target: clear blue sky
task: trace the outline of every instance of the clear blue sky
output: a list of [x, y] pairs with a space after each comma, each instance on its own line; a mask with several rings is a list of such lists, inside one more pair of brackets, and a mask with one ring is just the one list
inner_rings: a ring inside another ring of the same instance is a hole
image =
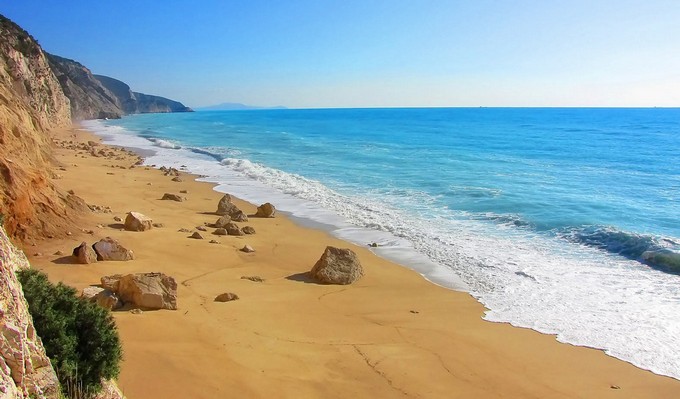
[[169, 97], [194, 107], [226, 102], [297, 107], [459, 106], [680, 106], [680, 0], [659, 1], [595, 0], [436, 1], [418, 0], [353, 1], [295, 0], [106, 1], [0, 0], [0, 12], [28, 30], [47, 51], [82, 62], [94, 72], [126, 81], [134, 90]]

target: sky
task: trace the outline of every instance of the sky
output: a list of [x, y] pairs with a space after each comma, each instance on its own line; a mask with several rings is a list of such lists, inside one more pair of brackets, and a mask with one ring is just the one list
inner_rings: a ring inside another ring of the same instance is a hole
[[652, 106], [679, 107], [680, 99], [680, 1], [540, 0], [438, 0], [337, 0], [240, 0], [162, 1], [0, 0], [0, 12], [30, 32], [46, 51], [81, 62], [94, 73], [110, 76], [128, 83], [134, 91], [164, 96], [194, 107], [233, 102], [264, 106], [280, 105], [295, 108], [354, 107], [505, 106]]

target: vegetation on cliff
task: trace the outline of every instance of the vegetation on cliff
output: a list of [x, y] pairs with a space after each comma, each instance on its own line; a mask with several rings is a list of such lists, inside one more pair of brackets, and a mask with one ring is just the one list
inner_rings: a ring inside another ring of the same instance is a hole
[[119, 374], [122, 349], [115, 323], [109, 311], [95, 304], [77, 297], [76, 290], [61, 283], [54, 285], [49, 282], [45, 274], [33, 269], [25, 269], [17, 273], [22, 286], [37, 333], [41, 338], [46, 351], [59, 378], [64, 394], [71, 398], [81, 398], [83, 394], [93, 395], [100, 391], [103, 381], [116, 378]]

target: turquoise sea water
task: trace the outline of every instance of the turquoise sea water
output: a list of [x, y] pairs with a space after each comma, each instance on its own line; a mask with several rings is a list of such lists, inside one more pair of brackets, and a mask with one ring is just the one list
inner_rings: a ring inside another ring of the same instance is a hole
[[380, 243], [377, 253], [413, 268], [437, 284], [468, 290], [488, 308], [485, 318], [557, 334], [560, 341], [605, 349], [609, 354], [664, 375], [680, 377], [680, 303], [680, 109], [534, 109], [469, 108], [463, 109], [363, 109], [218, 111], [177, 114], [134, 115], [120, 120], [85, 124], [116, 144], [154, 150], [147, 164], [182, 166], [219, 184], [217, 188], [255, 202], [270, 201], [304, 223], [313, 223], [357, 244]]

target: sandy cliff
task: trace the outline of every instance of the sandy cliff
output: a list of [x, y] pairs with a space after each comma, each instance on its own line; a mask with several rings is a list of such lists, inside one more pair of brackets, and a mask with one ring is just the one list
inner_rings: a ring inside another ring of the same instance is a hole
[[74, 198], [56, 189], [50, 179], [59, 177], [52, 169], [50, 140], [46, 132], [52, 128], [70, 125], [70, 104], [53, 73], [41, 48], [29, 34], [6, 18], [0, 16], [0, 213], [4, 215], [4, 225], [8, 235], [24, 241], [31, 237], [51, 235], [58, 236], [65, 234], [75, 218], [74, 208], [82, 207]]

